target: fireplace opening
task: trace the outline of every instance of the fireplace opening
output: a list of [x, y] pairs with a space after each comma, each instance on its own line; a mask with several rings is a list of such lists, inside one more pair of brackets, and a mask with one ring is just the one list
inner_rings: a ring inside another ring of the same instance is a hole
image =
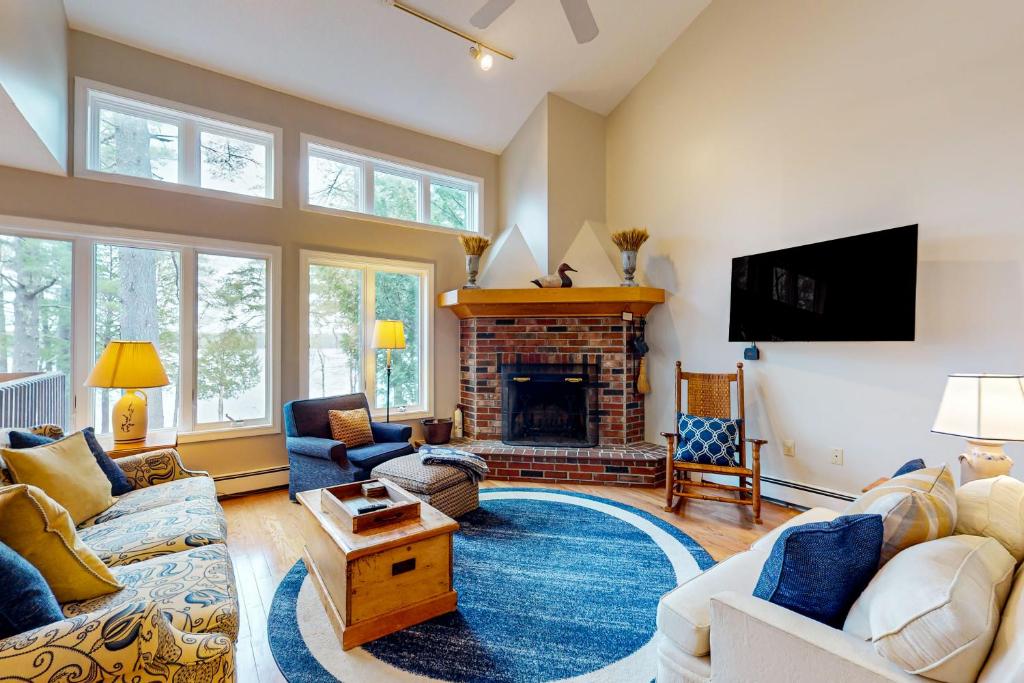
[[597, 410], [597, 367], [589, 364], [529, 364], [518, 363], [502, 367], [502, 441], [508, 445], [596, 447], [599, 439], [599, 416]]

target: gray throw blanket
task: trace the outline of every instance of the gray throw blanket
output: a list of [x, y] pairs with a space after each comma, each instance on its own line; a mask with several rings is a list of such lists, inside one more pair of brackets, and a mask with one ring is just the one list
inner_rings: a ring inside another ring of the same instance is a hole
[[419, 448], [421, 463], [425, 465], [447, 465], [458, 468], [467, 472], [474, 483], [478, 483], [484, 479], [489, 471], [486, 461], [481, 457], [471, 453], [451, 448], [424, 445]]

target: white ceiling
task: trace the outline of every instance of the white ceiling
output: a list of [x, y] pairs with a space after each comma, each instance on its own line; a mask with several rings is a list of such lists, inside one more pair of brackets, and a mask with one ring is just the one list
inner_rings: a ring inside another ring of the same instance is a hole
[[602, 115], [611, 111], [654, 64], [659, 56], [711, 0], [589, 0], [601, 33], [591, 43], [577, 46], [558, 0], [519, 0], [486, 30], [473, 29], [468, 20], [485, 0], [407, 0], [410, 4], [516, 56], [512, 63], [497, 57], [491, 71], [482, 73], [468, 55], [469, 43], [376, 0], [126, 0], [64, 0], [71, 27], [315, 101], [493, 152], [501, 152], [546, 92], [553, 92]]

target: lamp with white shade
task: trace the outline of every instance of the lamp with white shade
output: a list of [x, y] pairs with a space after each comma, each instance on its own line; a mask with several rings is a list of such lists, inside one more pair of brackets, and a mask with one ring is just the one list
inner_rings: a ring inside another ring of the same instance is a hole
[[960, 456], [961, 468], [961, 485], [975, 479], [1008, 474], [1014, 462], [1005, 454], [1004, 443], [1010, 441], [1024, 441], [1024, 375], [1012, 374], [954, 374], [949, 376], [932, 432], [963, 437], [968, 441], [968, 450]]

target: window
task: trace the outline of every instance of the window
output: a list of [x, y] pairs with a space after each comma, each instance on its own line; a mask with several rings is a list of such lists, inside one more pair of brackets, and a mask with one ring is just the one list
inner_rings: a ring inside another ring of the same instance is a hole
[[419, 227], [423, 225], [460, 231], [478, 232], [481, 219], [480, 197], [483, 180], [401, 160], [376, 156], [362, 150], [304, 135], [301, 138], [303, 178], [303, 209], [316, 211], [363, 214], [385, 220]]
[[147, 390], [150, 429], [177, 427], [183, 441], [278, 432], [279, 370], [279, 248], [168, 235], [17, 219], [17, 226], [0, 225], [0, 359], [8, 372], [54, 372], [64, 378], [66, 427], [94, 425], [99, 433], [111, 432], [110, 411], [120, 391], [84, 387], [84, 381], [107, 344], [116, 338], [153, 341], [170, 382], [168, 386]]
[[280, 157], [280, 129], [205, 111], [78, 78], [76, 92], [75, 174], [80, 176], [265, 203], [280, 207], [280, 175], [275, 159]]
[[383, 415], [386, 404], [386, 351], [370, 348], [374, 321], [378, 319], [401, 320], [404, 324], [406, 349], [392, 351], [391, 412], [406, 418], [416, 415], [430, 415], [432, 411], [432, 384], [430, 380], [430, 350], [432, 265], [302, 251], [302, 331], [303, 363], [301, 368], [303, 387], [309, 398], [364, 391], [370, 399], [373, 413]]

